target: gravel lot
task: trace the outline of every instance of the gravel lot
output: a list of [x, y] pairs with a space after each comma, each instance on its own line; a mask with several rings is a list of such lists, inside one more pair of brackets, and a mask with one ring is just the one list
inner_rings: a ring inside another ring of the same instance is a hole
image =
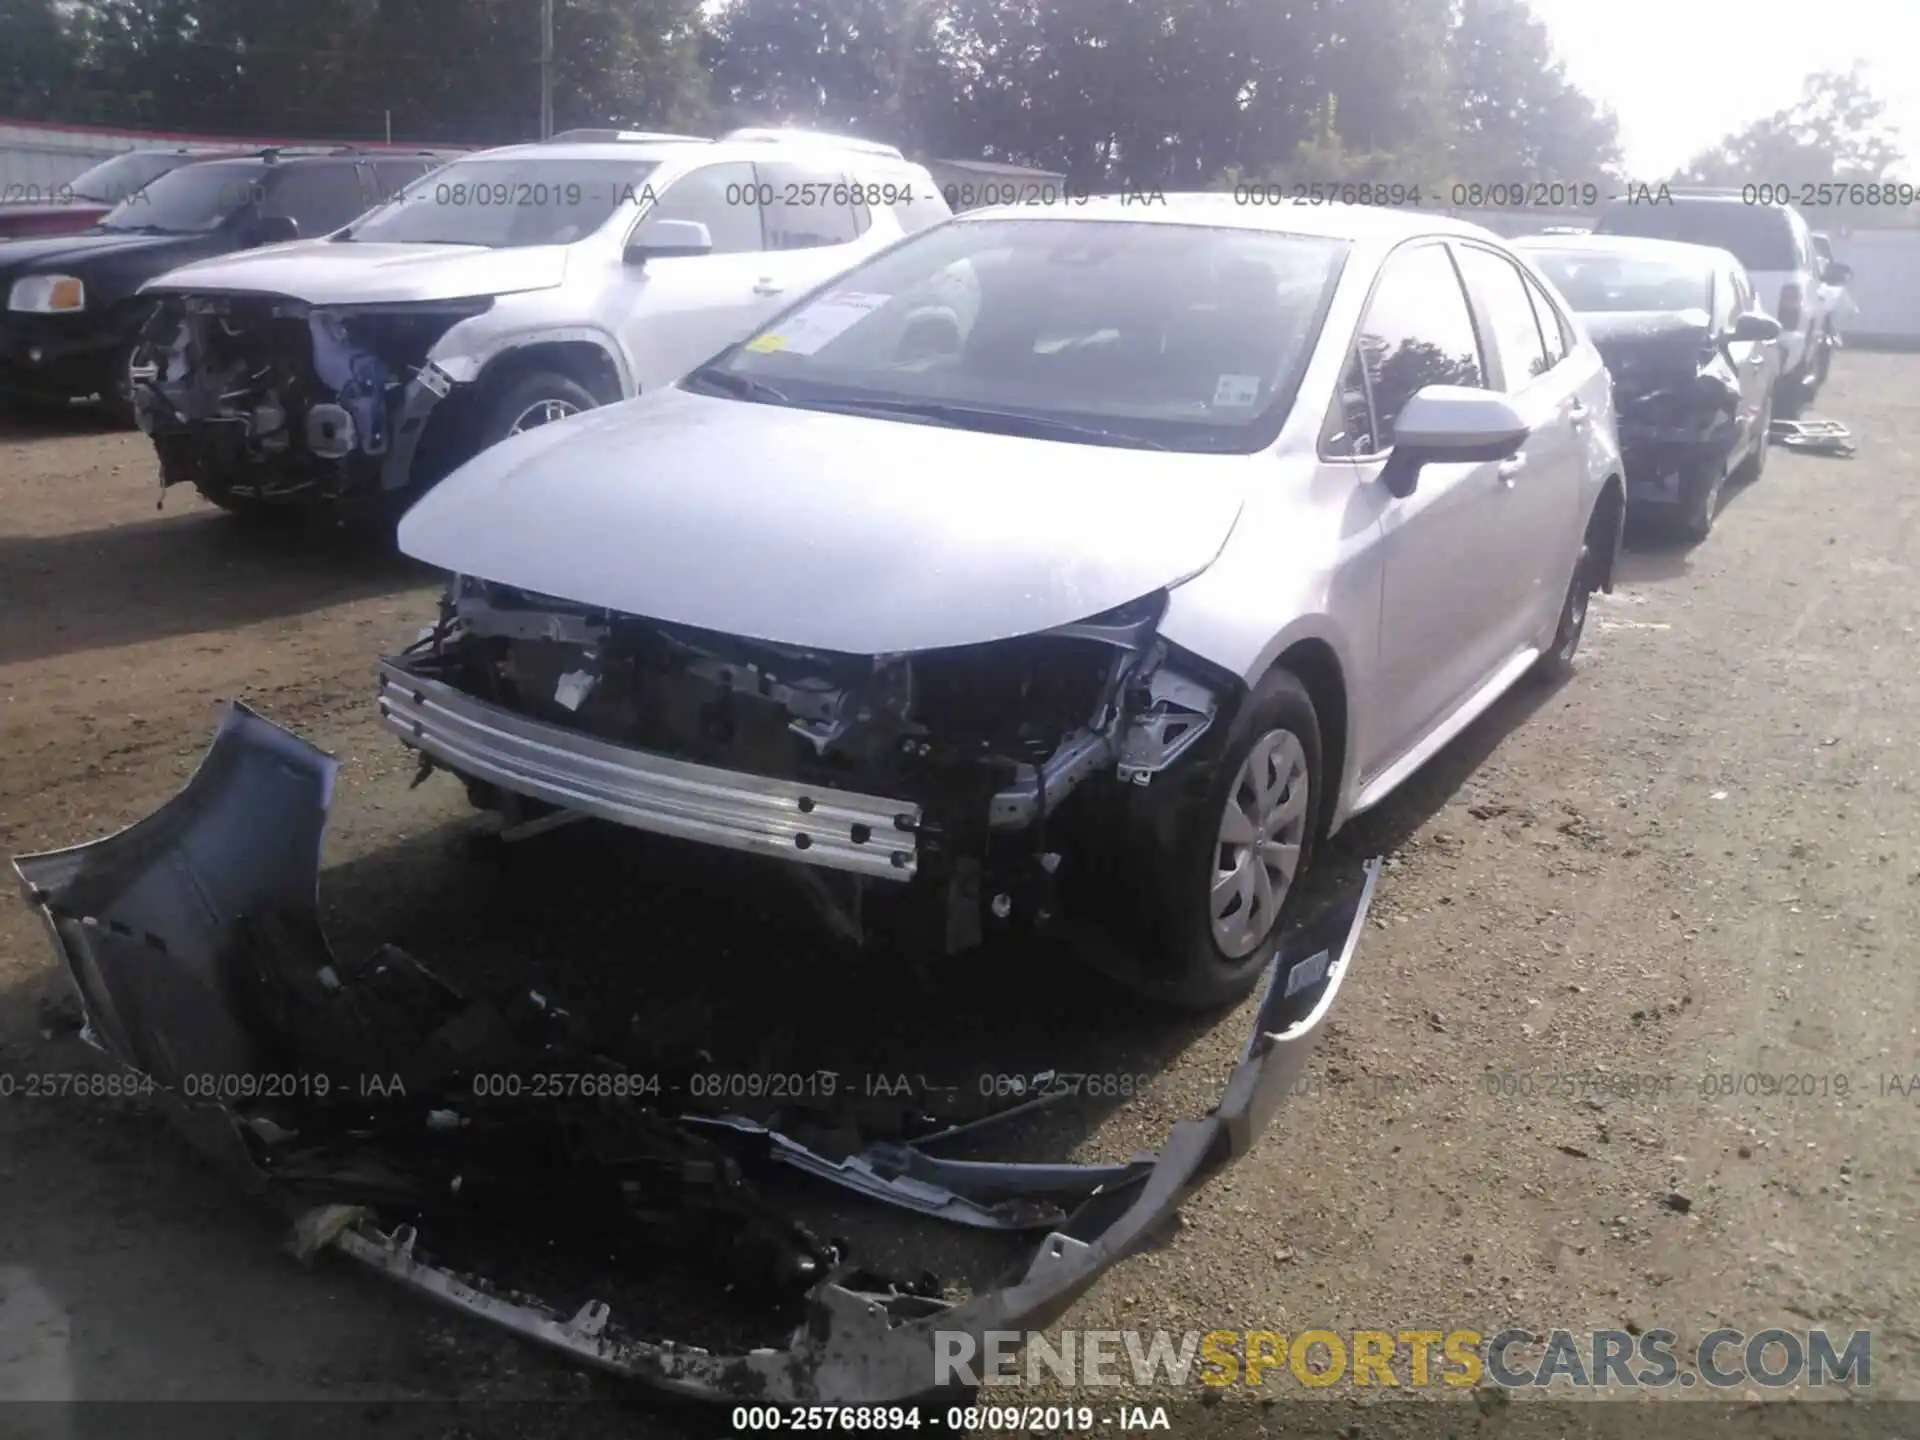
[[[1910, 937], [1920, 932], [1920, 664], [1920, 358], [1844, 353], [1821, 410], [1853, 425], [1862, 453], [1853, 462], [1774, 452], [1764, 480], [1731, 498], [1712, 541], [1692, 552], [1645, 540], [1627, 558], [1621, 592], [1597, 604], [1579, 674], [1559, 691], [1513, 694], [1340, 848], [1388, 857], [1373, 921], [1310, 1084], [1253, 1155], [1202, 1196], [1171, 1245], [1113, 1272], [1072, 1318], [1093, 1328], [1673, 1328], [1686, 1343], [1717, 1327], [1873, 1329], [1875, 1393], [1920, 1399], [1914, 1303], [1920, 1296], [1920, 989]], [[1104, 998], [1080, 972], [1013, 972], [994, 960], [928, 976], [846, 964], [812, 942], [750, 868], [701, 869], [568, 830], [503, 861], [470, 844], [478, 824], [446, 777], [408, 791], [413, 766], [374, 725], [370, 663], [430, 617], [435, 578], [392, 557], [245, 528], [176, 489], [158, 514], [148, 443], [76, 417], [0, 427], [0, 855], [77, 843], [130, 823], [171, 795], [196, 765], [224, 697], [239, 696], [343, 759], [322, 897], [341, 950], [391, 938], [433, 964], [485, 964], [509, 954], [641, 976], [659, 1008], [737, 1038], [741, 1067], [777, 1056], [962, 1076], [1058, 1064], [1153, 1075], [1147, 1093], [1078, 1120], [1082, 1155], [1127, 1154], [1206, 1106], [1240, 1032], [1151, 1016]], [[343, 1399], [369, 1402], [353, 1429], [396, 1436], [413, 1423], [401, 1397], [604, 1398], [614, 1389], [329, 1262], [305, 1274], [279, 1250], [280, 1232], [185, 1151], [155, 1113], [136, 1102], [26, 1098], [16, 1084], [0, 1123], [0, 1398]], [[0, 1072], [18, 1077], [87, 1065], [74, 1039], [43, 1035], [43, 1006], [66, 991], [34, 916], [12, 899], [0, 907]], [[716, 1423], [634, 1408], [556, 1433], [716, 1434]], [[1813, 1095], [1704, 1096], [1703, 1075], [1813, 1076]], [[1660, 1076], [1659, 1091], [1627, 1097], [1554, 1076]], [[1271, 1392], [1285, 1401], [1308, 1393], [1283, 1374]]]

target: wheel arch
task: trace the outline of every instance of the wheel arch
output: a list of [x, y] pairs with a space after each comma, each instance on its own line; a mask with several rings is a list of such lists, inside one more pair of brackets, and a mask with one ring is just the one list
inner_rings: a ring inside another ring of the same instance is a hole
[[1319, 723], [1323, 776], [1334, 777], [1328, 801], [1320, 807], [1319, 834], [1328, 836], [1337, 828], [1336, 819], [1344, 813], [1342, 800], [1349, 788], [1348, 764], [1351, 753], [1351, 710], [1345, 669], [1333, 644], [1320, 636], [1308, 636], [1293, 641], [1270, 662], [1265, 675], [1284, 670], [1298, 679], [1307, 691]]
[[1588, 521], [1584, 538], [1590, 546], [1594, 540], [1599, 540], [1604, 553], [1599, 563], [1595, 588], [1603, 593], [1613, 594], [1618, 559], [1623, 545], [1626, 503], [1623, 475], [1617, 472], [1607, 474]]
[[506, 348], [488, 359], [476, 377], [475, 384], [491, 395], [525, 374], [538, 370], [552, 370], [578, 382], [602, 405], [615, 403], [627, 395], [626, 371], [618, 356], [597, 338], [570, 337], [532, 340]]

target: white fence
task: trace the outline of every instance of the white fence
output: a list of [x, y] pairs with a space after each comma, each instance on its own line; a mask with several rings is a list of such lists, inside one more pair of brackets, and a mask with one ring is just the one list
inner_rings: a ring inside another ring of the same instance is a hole
[[[243, 149], [271, 146], [326, 145], [350, 143], [281, 137], [218, 137], [170, 132], [144, 132], [80, 126], [60, 126], [0, 118], [0, 197], [30, 198], [53, 190], [103, 160], [133, 149], [172, 149], [185, 145], [229, 147]], [[382, 148], [385, 141], [364, 140], [349, 142], [367, 148]], [[415, 150], [426, 147], [416, 144], [396, 144], [394, 148]]]

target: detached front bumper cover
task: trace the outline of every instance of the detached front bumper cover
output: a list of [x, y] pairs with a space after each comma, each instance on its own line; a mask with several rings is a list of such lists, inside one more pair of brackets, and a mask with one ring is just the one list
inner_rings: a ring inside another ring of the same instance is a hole
[[[813, 1286], [789, 1345], [731, 1354], [625, 1336], [607, 1305], [590, 1300], [570, 1315], [430, 1262], [414, 1227], [383, 1228], [372, 1211], [354, 1203], [289, 1206], [303, 1249], [331, 1248], [402, 1284], [600, 1369], [681, 1394], [720, 1401], [826, 1404], [912, 1401], [934, 1393], [941, 1334], [1039, 1331], [1059, 1319], [1105, 1270], [1154, 1242], [1186, 1198], [1250, 1148], [1298, 1079], [1350, 968], [1379, 872], [1375, 860], [1339, 900], [1291, 932], [1265, 982], [1245, 1047], [1212, 1114], [1176, 1124], [1158, 1155], [1123, 1166], [972, 1165], [895, 1152], [883, 1169], [918, 1180], [907, 1202], [874, 1181], [874, 1167], [814, 1165], [803, 1148], [785, 1141], [789, 1162], [833, 1182], [836, 1167], [856, 1176], [849, 1189], [912, 1209], [941, 1187], [983, 1205], [1030, 1186], [1032, 1201], [1070, 1199], [1076, 1204], [1007, 1284], [959, 1303], [896, 1291], [874, 1294], [831, 1277]], [[262, 1065], [261, 1047], [233, 1008], [220, 965], [243, 918], [270, 910], [310, 928], [314, 955], [327, 955], [316, 902], [322, 839], [337, 769], [334, 758], [233, 701], [202, 764], [181, 793], [129, 829], [86, 845], [17, 859], [14, 865], [78, 988], [92, 1044], [154, 1082], [156, 1094], [190, 1139], [266, 1196], [275, 1194], [224, 1105], [187, 1096], [181, 1081], [192, 1074], [247, 1075]], [[710, 1132], [756, 1128], [728, 1116], [689, 1122]]]

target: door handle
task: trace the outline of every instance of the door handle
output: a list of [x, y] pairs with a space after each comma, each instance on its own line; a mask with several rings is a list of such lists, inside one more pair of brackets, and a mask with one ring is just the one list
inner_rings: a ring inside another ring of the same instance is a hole
[[1523, 452], [1500, 462], [1496, 469], [1496, 475], [1502, 485], [1509, 489], [1513, 488], [1524, 465], [1525, 457]]
[[1584, 426], [1589, 416], [1589, 407], [1582, 401], [1576, 399], [1571, 402], [1568, 412], [1573, 427], [1579, 428]]
[[760, 279], [752, 288], [754, 294], [765, 296], [777, 295], [784, 292], [785, 286], [777, 283], [771, 277]]

